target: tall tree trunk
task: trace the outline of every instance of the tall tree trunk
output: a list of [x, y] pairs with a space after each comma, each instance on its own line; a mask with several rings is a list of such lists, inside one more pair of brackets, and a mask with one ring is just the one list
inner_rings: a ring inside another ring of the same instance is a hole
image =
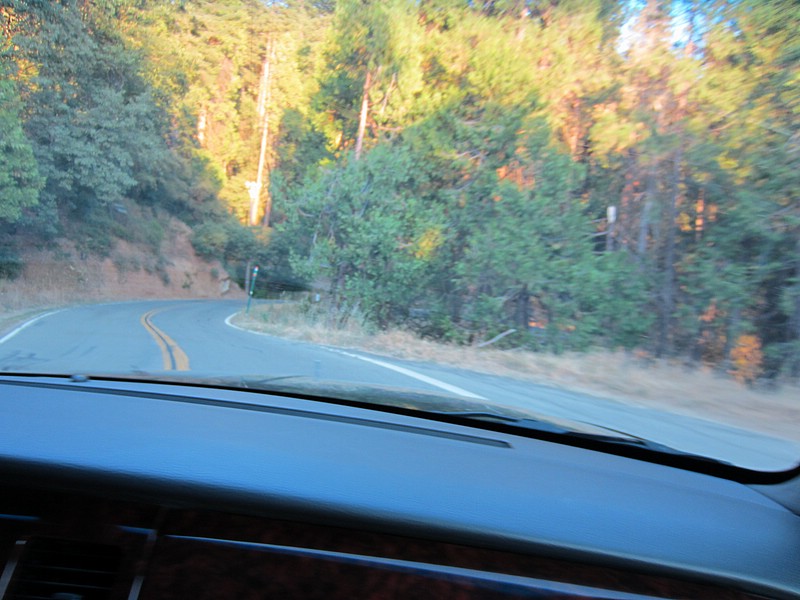
[[651, 214], [656, 198], [656, 190], [657, 184], [656, 180], [655, 165], [651, 165], [648, 170], [646, 189], [644, 196], [644, 201], [640, 215], [639, 228], [637, 244], [637, 251], [640, 260], [644, 261], [647, 252], [649, 231], [651, 223]]
[[673, 314], [675, 307], [675, 273], [676, 231], [677, 209], [681, 186], [681, 164], [683, 157], [683, 150], [680, 146], [673, 156], [673, 163], [670, 199], [667, 210], [664, 260], [664, 275], [662, 287], [662, 297], [659, 336], [657, 350], [657, 355], [662, 356], [672, 351], [672, 336]]
[[624, 157], [624, 183], [618, 203], [617, 220], [615, 235], [615, 245], [619, 248], [627, 249], [633, 251], [633, 242], [636, 237], [635, 229], [637, 206], [642, 195], [638, 188], [638, 181], [641, 176], [635, 151], [631, 148]]
[[360, 159], [363, 147], [363, 143], [366, 127], [369, 105], [369, 93], [372, 81], [371, 71], [367, 70], [362, 93], [362, 100], [358, 130], [355, 148], [355, 158], [356, 160]]
[[[269, 136], [269, 102], [271, 95], [271, 71], [275, 53], [273, 41], [268, 39], [262, 71], [258, 104], [258, 113], [261, 120], [261, 139], [259, 159], [255, 187], [256, 191], [251, 198], [248, 223], [252, 226], [257, 225], [262, 191], [265, 187], [264, 182], [264, 174]], [[271, 199], [267, 188], [266, 197], [266, 208], [263, 223], [268, 226], [271, 207]]]
[[397, 85], [397, 73], [393, 73], [388, 87], [381, 102], [380, 116], [383, 116], [387, 107], [390, 95], [393, 90]]
[[340, 317], [342, 313], [342, 299], [341, 294], [346, 282], [347, 270], [345, 264], [341, 264], [336, 268], [336, 273], [331, 282], [329, 294], [330, 296], [327, 319], [328, 326], [335, 327], [340, 323]]
[[791, 343], [788, 360], [788, 372], [792, 378], [800, 378], [800, 237], [795, 244], [795, 274], [796, 282], [788, 290], [791, 299], [792, 313], [789, 319], [789, 339]]
[[203, 106], [200, 111], [198, 116], [197, 129], [197, 139], [201, 147], [205, 147], [206, 137], [206, 131], [208, 114], [208, 110], [206, 106]]
[[607, 209], [606, 232], [606, 237], [605, 241], [606, 247], [606, 251], [610, 252], [614, 250], [614, 245], [615, 227], [617, 214], [617, 210], [616, 206], [608, 206]]
[[[270, 144], [269, 138], [270, 134], [269, 107], [271, 106], [272, 89], [271, 80], [272, 71], [270, 67], [267, 73], [264, 107], [263, 112], [263, 121], [264, 125], [262, 145], [263, 149], [269, 148]], [[271, 194], [269, 188], [269, 183], [271, 176], [270, 162], [266, 160], [266, 152], [264, 152], [264, 163], [263, 168], [267, 170], [266, 177], [266, 187], [264, 213], [262, 223], [263, 227], [269, 227], [270, 223], [272, 204]], [[275, 58], [275, 46], [270, 41], [270, 54], [269, 65], [274, 66]]]
[[530, 298], [530, 294], [527, 286], [523, 286], [518, 293], [515, 299], [515, 323], [520, 331], [527, 331], [528, 329], [530, 318], [529, 312]]
[[258, 118], [262, 123], [266, 110], [266, 102], [268, 86], [270, 63], [271, 39], [268, 39], [264, 58], [259, 86], [259, 93], [257, 101], [257, 112]]

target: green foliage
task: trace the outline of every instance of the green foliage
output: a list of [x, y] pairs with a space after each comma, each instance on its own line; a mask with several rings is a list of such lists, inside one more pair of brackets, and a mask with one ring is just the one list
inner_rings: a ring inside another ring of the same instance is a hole
[[7, 279], [12, 280], [18, 277], [22, 272], [24, 268], [23, 262], [16, 248], [9, 244], [0, 244], [0, 279]]
[[255, 232], [232, 219], [227, 219], [222, 221], [208, 221], [194, 228], [191, 239], [192, 244], [198, 255], [210, 259], [217, 259], [233, 264], [244, 262], [254, 259], [258, 259], [264, 249], [263, 243], [256, 236]]
[[[327, 56], [329, 68], [309, 113], [297, 112], [287, 122], [274, 187], [277, 208], [288, 220], [271, 242], [301, 275], [328, 285], [333, 314], [342, 319], [357, 304], [359, 313], [378, 323], [403, 322], [426, 334], [463, 342], [484, 339], [512, 327], [519, 331], [501, 343], [560, 349], [597, 344], [696, 354], [711, 334], [727, 341], [754, 326], [767, 348], [798, 336], [780, 334], [774, 324], [800, 311], [775, 290], [787, 289], [796, 227], [789, 222], [798, 169], [792, 143], [763, 135], [792, 102], [791, 74], [798, 63], [791, 56], [791, 26], [773, 17], [791, 15], [790, 7], [764, 9], [734, 5], [720, 6], [748, 35], [724, 38], [725, 20], [706, 32], [704, 52], [690, 55], [669, 46], [669, 12], [622, 6], [614, 2], [562, 3], [530, 20], [497, 2], [489, 8], [445, 1], [419, 3], [417, 19], [404, 21], [405, 7], [372, 4], [356, 19], [347, 18], [354, 6], [340, 2]], [[389, 236], [408, 244], [401, 217], [376, 211], [357, 223], [366, 180], [343, 155], [298, 152], [306, 132], [324, 132], [333, 150], [349, 149], [356, 132], [362, 85], [368, 71], [376, 78], [369, 96], [368, 137], [409, 161], [411, 177], [390, 184], [387, 194], [417, 200], [408, 205], [420, 230], [438, 231], [436, 250], [405, 279], [387, 259], [375, 240]], [[635, 27], [642, 43], [622, 57], [614, 51], [615, 31], [624, 12], [639, 20]], [[607, 233], [604, 216], [610, 204], [618, 210], [613, 235]], [[390, 310], [373, 308], [372, 297], [399, 299]], [[388, 272], [400, 278], [400, 295], [381, 276]], [[796, 122], [787, 117], [777, 127], [791, 137]], [[773, 306], [773, 325], [760, 316], [763, 306]], [[760, 39], [776, 40], [766, 53]], [[758, 87], [765, 77], [775, 80], [769, 88]], [[757, 59], [736, 60], [747, 52]]]
[[[130, 200], [153, 206], [158, 204], [189, 219], [217, 192], [213, 185], [205, 184], [207, 167], [194, 160], [192, 148], [177, 144], [178, 138], [170, 130], [169, 118], [160, 103], [164, 99], [147, 81], [141, 52], [125, 47], [119, 29], [124, 19], [136, 14], [140, 4], [120, 1], [79, 7], [74, 3], [11, 3], [15, 13], [14, 48], [10, 55], [17, 66], [15, 78], [25, 109], [21, 114], [23, 128], [36, 162], [16, 171], [28, 173], [33, 188], [42, 187], [40, 201], [25, 223], [47, 234], [58, 230], [61, 218], [86, 222], [98, 233], [81, 242], [91, 251], [107, 253], [112, 243], [107, 237], [114, 223], [105, 224], [108, 212]], [[3, 97], [11, 87], [9, 82], [3, 82]], [[15, 147], [24, 154], [24, 144], [15, 141]], [[156, 237], [150, 236], [146, 243], [156, 245]]]
[[226, 229], [222, 224], [216, 223], [207, 223], [194, 228], [191, 241], [196, 252], [202, 257], [211, 258], [224, 256], [228, 243], [228, 234]]
[[24, 211], [37, 205], [42, 182], [30, 143], [23, 132], [20, 116], [20, 108], [19, 101], [13, 81], [4, 79], [3, 69], [0, 67], [0, 224], [17, 222], [22, 216]]
[[291, 236], [300, 242], [293, 247], [291, 263], [297, 274], [312, 280], [324, 278], [331, 280], [329, 302], [336, 320], [341, 323], [352, 315], [361, 315], [383, 327], [402, 320], [425, 282], [425, 267], [434, 249], [420, 245], [428, 228], [432, 227], [429, 213], [414, 195], [414, 167], [408, 154], [398, 148], [378, 147], [368, 153], [359, 161], [348, 161], [343, 167], [324, 172], [303, 190], [303, 202], [296, 214], [278, 229], [278, 235]]
[[493, 331], [504, 321], [524, 332], [532, 321], [547, 332], [545, 336], [531, 341], [537, 346], [551, 346], [558, 349], [584, 346], [599, 333], [598, 305], [601, 298], [598, 258], [593, 251], [590, 226], [579, 205], [573, 201], [572, 188], [581, 168], [564, 155], [537, 144], [535, 135], [527, 151], [538, 158], [537, 170], [532, 177], [544, 180], [527, 191], [508, 181], [487, 182], [485, 191], [481, 191], [481, 215], [469, 232], [465, 254], [457, 272], [461, 287], [475, 289], [474, 301], [468, 303], [465, 318], [481, 331]]
[[[84, 251], [109, 255], [117, 237], [158, 249], [165, 234], [157, 216], [165, 210], [191, 224], [198, 254], [221, 259], [240, 273], [255, 260], [274, 280], [321, 289], [331, 323], [357, 317], [376, 327], [401, 326], [456, 343], [476, 343], [512, 329], [497, 345], [554, 349], [641, 346], [659, 355], [678, 353], [722, 365], [758, 348], [758, 368], [769, 374], [800, 374], [800, 128], [800, 13], [794, 1], [679, 3], [690, 24], [676, 44], [671, 32], [676, 3], [566, 0], [548, 3], [374, 0], [275, 3], [250, 0], [35, 2], [6, 1], [0, 94], [0, 227], [73, 234]], [[256, 178], [264, 138], [263, 194], [272, 200], [271, 229], [242, 227], [250, 202], [246, 186]], [[115, 206], [126, 206], [132, 216], [153, 212], [135, 225], [115, 217]], [[359, 139], [364, 147], [358, 161], [352, 151]]]

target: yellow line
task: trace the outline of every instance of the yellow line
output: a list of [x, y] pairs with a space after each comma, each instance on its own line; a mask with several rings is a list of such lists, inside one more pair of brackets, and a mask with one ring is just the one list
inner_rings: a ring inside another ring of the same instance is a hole
[[161, 330], [158, 330], [171, 350], [174, 360], [175, 366], [175, 370], [180, 371], [186, 371], [190, 370], [189, 361], [188, 357], [186, 354], [174, 340]]
[[142, 325], [154, 339], [161, 351], [164, 370], [190, 371], [188, 356], [172, 338], [153, 324], [151, 319], [160, 309], [155, 309], [143, 315], [139, 320]]
[[153, 338], [161, 350], [164, 370], [171, 370], [172, 366], [172, 362], [170, 354], [165, 342], [163, 340], [154, 329], [149, 320], [156, 311], [154, 310], [145, 314], [140, 318], [140, 322], [143, 326]]

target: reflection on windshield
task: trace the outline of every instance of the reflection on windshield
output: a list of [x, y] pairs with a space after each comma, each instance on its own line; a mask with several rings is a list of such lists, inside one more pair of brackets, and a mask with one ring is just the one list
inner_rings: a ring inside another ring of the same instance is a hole
[[780, 469], [799, 462], [800, 362], [800, 131], [797, 119], [800, 14], [793, 2], [461, 2], [457, 0], [304, 2], [116, 0], [104, 3], [5, 2], [0, 11], [0, 370], [19, 373], [152, 374], [183, 372], [201, 376], [299, 377], [439, 393], [619, 432], [723, 460]]

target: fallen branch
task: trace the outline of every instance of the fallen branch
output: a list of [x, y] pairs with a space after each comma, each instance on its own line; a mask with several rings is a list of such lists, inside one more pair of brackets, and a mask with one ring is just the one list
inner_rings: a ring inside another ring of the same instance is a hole
[[477, 348], [480, 348], [488, 346], [501, 339], [511, 334], [516, 332], [516, 329], [512, 328], [500, 334], [489, 340], [476, 345]]

